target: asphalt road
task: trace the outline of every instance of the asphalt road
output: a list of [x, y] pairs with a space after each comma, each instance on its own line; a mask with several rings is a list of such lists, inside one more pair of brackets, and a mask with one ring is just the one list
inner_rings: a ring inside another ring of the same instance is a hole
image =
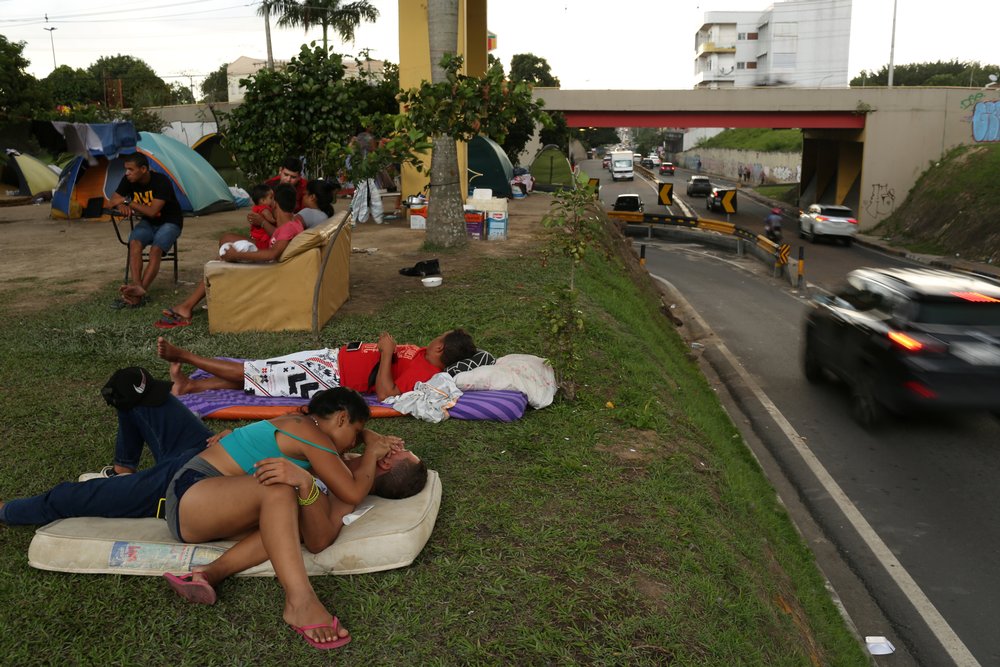
[[[1000, 525], [994, 518], [1000, 463], [1000, 422], [985, 414], [896, 420], [874, 434], [864, 431], [850, 419], [847, 389], [837, 384], [809, 385], [802, 375], [798, 357], [802, 320], [808, 307], [808, 291], [792, 291], [785, 282], [772, 279], [758, 262], [695, 245], [647, 241], [646, 258], [649, 272], [672, 283], [705, 322], [712, 335], [703, 342], [727, 383], [757, 385], [760, 396], [747, 392], [740, 405], [755, 434], [764, 443], [823, 532], [867, 591], [837, 591], [861, 634], [889, 635], [917, 664], [1000, 664], [1000, 635], [995, 630], [1000, 598], [1000, 573], [994, 565], [1000, 548]], [[903, 260], [854, 246], [807, 244], [807, 276], [814, 289], [834, 287], [852, 267], [897, 264]], [[583, 165], [592, 176], [602, 172], [602, 198], [609, 206], [619, 192], [643, 194], [649, 212], [664, 211], [655, 202], [654, 188], [639, 179], [613, 185], [597, 161]], [[868, 591], [893, 627], [864, 627], [864, 622], [879, 615], [851, 608], [850, 600], [863, 597]], [[766, 206], [740, 202], [739, 226], [761, 228]], [[688, 175], [679, 171], [674, 179], [681, 191], [679, 200], [691, 207], [682, 185]], [[720, 346], [731, 353], [731, 364], [719, 358]], [[695, 210], [704, 217], [704, 201], [694, 200]], [[897, 654], [883, 664], [903, 664]]]

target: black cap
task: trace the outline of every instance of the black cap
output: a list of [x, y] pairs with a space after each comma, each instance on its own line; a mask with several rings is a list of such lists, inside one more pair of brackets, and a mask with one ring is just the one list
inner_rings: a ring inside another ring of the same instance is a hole
[[172, 383], [155, 379], [147, 369], [139, 367], [127, 367], [115, 372], [101, 390], [101, 395], [110, 406], [121, 409], [130, 409], [138, 405], [151, 406], [158, 406], [165, 402], [170, 393]]

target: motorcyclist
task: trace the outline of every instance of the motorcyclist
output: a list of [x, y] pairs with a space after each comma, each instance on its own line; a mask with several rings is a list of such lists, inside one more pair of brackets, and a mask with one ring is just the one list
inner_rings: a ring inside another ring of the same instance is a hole
[[771, 209], [769, 215], [765, 218], [764, 225], [765, 236], [769, 239], [776, 242], [781, 241], [781, 224], [782, 212], [780, 208], [776, 207]]

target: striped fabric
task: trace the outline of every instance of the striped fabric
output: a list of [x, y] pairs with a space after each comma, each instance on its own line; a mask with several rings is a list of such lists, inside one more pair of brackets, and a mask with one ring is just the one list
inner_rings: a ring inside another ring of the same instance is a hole
[[[466, 391], [449, 411], [450, 416], [455, 419], [466, 420], [482, 420], [511, 422], [523, 416], [527, 408], [527, 396], [521, 392], [504, 390]], [[309, 403], [305, 400], [285, 397], [281, 398], [260, 397], [247, 394], [240, 390], [214, 390], [184, 395], [179, 398], [190, 410], [201, 417], [208, 415], [216, 411], [237, 406], [259, 406], [264, 407], [287, 406], [290, 410]], [[370, 406], [392, 407], [378, 401], [374, 394], [364, 394], [366, 401]], [[191, 377], [196, 378], [210, 376], [202, 371], [196, 371]]]

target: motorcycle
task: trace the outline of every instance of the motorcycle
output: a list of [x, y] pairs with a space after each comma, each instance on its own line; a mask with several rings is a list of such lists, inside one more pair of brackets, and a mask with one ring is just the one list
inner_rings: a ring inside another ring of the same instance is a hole
[[782, 241], [782, 231], [780, 226], [768, 225], [765, 230], [765, 236], [771, 241], [775, 243], [780, 245]]

